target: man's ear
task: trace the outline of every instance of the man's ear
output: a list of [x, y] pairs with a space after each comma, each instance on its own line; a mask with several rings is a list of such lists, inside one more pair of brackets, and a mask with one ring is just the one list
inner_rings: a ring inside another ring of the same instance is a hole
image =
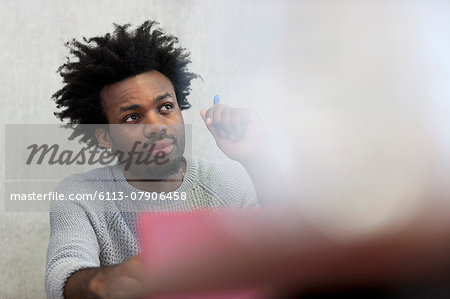
[[103, 147], [107, 148], [111, 148], [112, 146], [111, 138], [110, 138], [109, 134], [106, 129], [102, 128], [96, 128], [95, 131], [95, 135], [97, 139], [99, 144]]

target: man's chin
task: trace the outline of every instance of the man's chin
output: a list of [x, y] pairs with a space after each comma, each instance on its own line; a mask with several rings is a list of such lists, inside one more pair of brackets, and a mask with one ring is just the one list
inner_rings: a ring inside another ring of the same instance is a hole
[[183, 157], [179, 157], [177, 158], [171, 159], [168, 161], [160, 165], [152, 164], [145, 167], [145, 176], [147, 176], [143, 179], [162, 180], [167, 179], [171, 176], [179, 172], [182, 164], [181, 164], [183, 160]]

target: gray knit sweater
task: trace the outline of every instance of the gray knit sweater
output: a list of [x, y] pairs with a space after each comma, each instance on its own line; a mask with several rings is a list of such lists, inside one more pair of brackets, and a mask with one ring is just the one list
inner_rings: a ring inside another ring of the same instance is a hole
[[[109, 166], [70, 176], [59, 183], [55, 192], [62, 193], [67, 197], [71, 194], [96, 194], [95, 200], [76, 200], [52, 201], [50, 205], [50, 238], [47, 256], [47, 264], [45, 276], [45, 285], [48, 298], [62, 298], [64, 285], [67, 279], [73, 272], [84, 268], [113, 265], [121, 263], [140, 252], [140, 248], [136, 225], [136, 217], [139, 212], [186, 212], [202, 209], [239, 208], [257, 205], [256, 194], [250, 179], [243, 167], [236, 163], [214, 163], [198, 160], [188, 160], [185, 177], [179, 188], [172, 192], [172, 199], [160, 194], [143, 194], [141, 190], [135, 188], [127, 182], [119, 166]], [[122, 200], [105, 200], [107, 198], [122, 198]], [[99, 200], [101, 193], [104, 199]]]

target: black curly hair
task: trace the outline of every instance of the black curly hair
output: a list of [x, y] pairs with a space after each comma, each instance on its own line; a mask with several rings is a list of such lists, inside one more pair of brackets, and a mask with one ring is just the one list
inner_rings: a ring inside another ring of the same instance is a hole
[[90, 124], [104, 124], [108, 123], [101, 104], [100, 93], [104, 86], [121, 81], [130, 77], [153, 70], [160, 72], [170, 80], [174, 88], [179, 106], [182, 111], [191, 107], [186, 97], [190, 94], [190, 84], [192, 79], [200, 77], [196, 74], [189, 72], [187, 66], [191, 62], [189, 53], [183, 48], [177, 47], [178, 38], [172, 35], [165, 34], [161, 28], [154, 28], [158, 23], [154, 21], [146, 21], [134, 30], [129, 30], [130, 24], [120, 25], [114, 24], [115, 28], [113, 33], [87, 39], [83, 36], [83, 42], [74, 39], [64, 44], [71, 50], [66, 63], [59, 67], [57, 72], [63, 77], [64, 87], [55, 93], [52, 97], [55, 101], [58, 109], [65, 108], [61, 111], [53, 113], [62, 121], [68, 119], [67, 127], [74, 128], [69, 140], [82, 136], [79, 141], [85, 143], [90, 147], [97, 144], [94, 129], [89, 130], [79, 125]]

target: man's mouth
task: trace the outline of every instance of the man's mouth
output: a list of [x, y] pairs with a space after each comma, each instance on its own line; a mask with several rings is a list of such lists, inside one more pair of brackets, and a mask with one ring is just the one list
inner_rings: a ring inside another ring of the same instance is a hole
[[155, 145], [154, 150], [155, 153], [162, 152], [166, 154], [169, 154], [173, 149], [175, 145], [173, 140], [168, 138], [163, 138], [165, 139], [159, 140], [153, 143]]

